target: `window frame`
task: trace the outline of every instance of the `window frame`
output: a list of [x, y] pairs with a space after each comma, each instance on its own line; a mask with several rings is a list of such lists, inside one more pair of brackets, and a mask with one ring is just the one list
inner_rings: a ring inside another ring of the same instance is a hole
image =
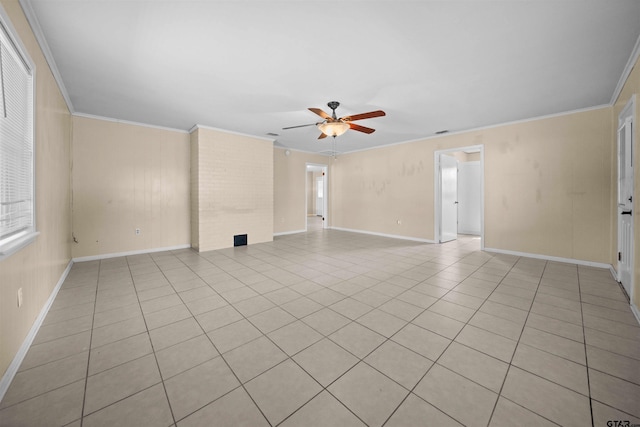
[[0, 239], [0, 261], [4, 260], [33, 242], [40, 233], [37, 230], [37, 213], [36, 180], [36, 113], [37, 109], [36, 104], [36, 69], [35, 64], [13, 26], [4, 8], [0, 4], [0, 29], [8, 39], [11, 46], [20, 57], [31, 77], [31, 125], [30, 138], [32, 154], [31, 164], [32, 178], [32, 221], [30, 227], [4, 239]]

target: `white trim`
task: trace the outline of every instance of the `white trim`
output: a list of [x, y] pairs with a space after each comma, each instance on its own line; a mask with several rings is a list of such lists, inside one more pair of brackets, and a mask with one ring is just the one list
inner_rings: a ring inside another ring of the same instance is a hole
[[611, 264], [609, 267], [610, 273], [611, 273], [613, 278], [618, 282], [619, 282], [618, 274], [614, 266]]
[[[636, 305], [631, 302], [630, 305], [631, 310], [639, 324], [640, 324], [640, 311]], [[0, 394], [0, 398], [1, 400], [1, 396]]]
[[610, 103], [612, 105], [614, 105], [618, 98], [635, 64], [640, 56], [640, 36], [639, 36], [628, 60], [621, 76], [613, 93]]
[[[346, 151], [340, 154], [346, 154], [360, 152], [410, 143], [418, 142], [435, 139], [444, 138], [451, 135], [456, 135], [507, 126], [535, 121], [559, 117], [602, 109], [611, 107], [610, 103], [600, 105], [546, 115], [523, 119], [506, 122], [490, 125], [449, 132], [444, 134], [432, 135], [414, 139], [371, 147], [358, 150]], [[320, 154], [316, 152], [315, 154]]]
[[159, 252], [170, 251], [174, 250], [187, 249], [191, 248], [191, 244], [187, 244], [181, 245], [167, 247], [148, 249], [139, 250], [123, 252], [115, 253], [104, 254], [89, 256], [73, 258], [73, 262], [79, 262], [92, 261], [113, 258], [119, 257], [136, 255]]
[[223, 129], [199, 124], [195, 124], [192, 128], [188, 130], [188, 133], [192, 133], [195, 129], [203, 129], [216, 131], [245, 137], [249, 137], [267, 141], [272, 143], [277, 140], [274, 138], [270, 138], [248, 134], [240, 132]]
[[286, 235], [290, 235], [294, 234], [303, 233], [307, 231], [306, 229], [301, 229], [303, 230], [297, 230], [284, 232], [274, 233], [273, 234], [274, 237], [282, 236]]
[[117, 123], [137, 126], [155, 129], [170, 131], [181, 133], [190, 133], [182, 129], [173, 128], [155, 125], [132, 121], [113, 118], [102, 116], [95, 115], [84, 113], [76, 112], [72, 114], [73, 116], [105, 121]]
[[362, 230], [345, 228], [332, 226], [330, 229], [341, 231], [372, 235], [377, 236], [398, 239], [433, 244], [437, 242], [432, 240], [412, 237], [399, 235], [395, 235]]
[[28, 245], [35, 241], [40, 232], [36, 231], [30, 231], [24, 234], [21, 234], [19, 238], [14, 239], [0, 247], [0, 261], [4, 260]]
[[539, 254], [516, 251], [507, 250], [492, 248], [485, 248], [484, 250], [487, 252], [503, 254], [537, 259], [549, 261], [565, 263], [599, 268], [610, 269], [612, 268], [611, 264], [602, 263], [582, 260], [567, 258], [551, 256]]
[[37, 41], [44, 57], [63, 97], [69, 110], [73, 115], [74, 111], [74, 107], [56, 63], [49, 47], [30, 0], [18, 0], [21, 6], [26, 18]]
[[74, 263], [71, 259], [59, 280], [39, 314], [22, 344], [0, 381], [0, 400], [1, 402], [17, 372], [37, 334], [43, 322], [61, 287], [68, 275], [70, 270]]

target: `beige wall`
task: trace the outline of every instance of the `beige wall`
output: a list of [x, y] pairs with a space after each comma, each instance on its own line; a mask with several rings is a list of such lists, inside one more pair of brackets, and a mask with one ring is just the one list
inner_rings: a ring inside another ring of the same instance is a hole
[[344, 155], [332, 167], [332, 199], [334, 207], [333, 226], [430, 240], [434, 239], [434, 151], [483, 144], [485, 151], [485, 247], [604, 263], [610, 263], [612, 242], [610, 233], [611, 215], [611, 108], [593, 110], [450, 135]]
[[[73, 231], [78, 243], [73, 244], [73, 258], [190, 245], [189, 171], [190, 161], [189, 133], [75, 116], [73, 122]], [[134, 234], [137, 227], [142, 232], [138, 235]]]
[[[612, 167], [614, 171], [612, 182], [612, 192], [611, 213], [615, 219], [613, 222], [612, 233], [612, 237], [615, 242], [613, 248], [610, 261], [615, 268], [617, 268], [617, 203], [616, 197], [617, 191], [617, 138], [616, 133], [618, 120], [618, 116], [633, 94], [636, 94], [636, 108], [634, 120], [634, 134], [633, 138], [634, 148], [634, 153], [633, 164], [636, 165], [640, 164], [640, 131], [640, 58], [636, 63], [613, 107], [612, 120], [613, 125], [612, 130], [612, 150], [614, 154], [612, 161]], [[633, 302], [636, 307], [640, 309], [640, 218], [639, 211], [636, 207], [634, 214], [634, 277]], [[635, 205], [639, 206], [637, 201], [640, 201], [640, 168], [635, 167], [634, 174], [634, 193], [633, 197]]]
[[191, 159], [197, 163], [191, 167], [198, 169], [192, 180], [192, 193], [197, 199], [197, 210], [194, 214], [198, 221], [193, 224], [197, 227], [197, 250], [204, 251], [233, 247], [233, 235], [248, 234], [248, 245], [273, 240], [274, 185], [273, 141], [200, 127], [192, 138], [192, 145], [197, 144], [197, 158]]
[[[1, 4], [35, 64], [36, 70], [36, 113], [35, 117], [36, 135], [35, 145], [36, 167], [36, 217], [37, 229], [40, 233], [35, 242], [0, 262], [0, 374], [4, 374], [71, 259], [70, 247], [71, 225], [70, 202], [70, 136], [71, 118], [70, 113], [17, 1], [0, 0]], [[23, 288], [23, 306], [17, 308], [17, 289]]]
[[[306, 163], [325, 165], [329, 167], [328, 177], [329, 185], [332, 180], [331, 166], [333, 159], [329, 157], [320, 155], [291, 150], [289, 156], [285, 155], [285, 149], [275, 148], [273, 153], [274, 175], [274, 233], [285, 233], [306, 230], [306, 214], [305, 210], [306, 200]], [[329, 189], [329, 212], [331, 213], [331, 189]], [[331, 215], [327, 218], [331, 225]]]

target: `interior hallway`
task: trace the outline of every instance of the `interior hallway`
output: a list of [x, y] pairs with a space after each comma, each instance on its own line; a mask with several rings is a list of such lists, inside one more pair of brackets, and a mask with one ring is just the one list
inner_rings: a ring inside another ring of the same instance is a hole
[[480, 252], [479, 238], [467, 236], [446, 244], [436, 245], [330, 230], [275, 237], [274, 242], [202, 253], [185, 250], [75, 263], [0, 407], [0, 425], [155, 426], [240, 425], [329, 426], [524, 425], [606, 426], [609, 419], [640, 423], [640, 329], [620, 289], [607, 270]]

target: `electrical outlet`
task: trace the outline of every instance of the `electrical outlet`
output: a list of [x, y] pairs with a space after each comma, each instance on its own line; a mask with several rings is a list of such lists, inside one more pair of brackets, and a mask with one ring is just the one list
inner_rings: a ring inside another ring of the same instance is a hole
[[23, 292], [22, 288], [19, 288], [17, 292], [17, 301], [18, 307], [22, 307], [21, 306], [23, 302]]
[[141, 232], [140, 228], [136, 228], [135, 231], [135, 235], [140, 235], [141, 233]]

